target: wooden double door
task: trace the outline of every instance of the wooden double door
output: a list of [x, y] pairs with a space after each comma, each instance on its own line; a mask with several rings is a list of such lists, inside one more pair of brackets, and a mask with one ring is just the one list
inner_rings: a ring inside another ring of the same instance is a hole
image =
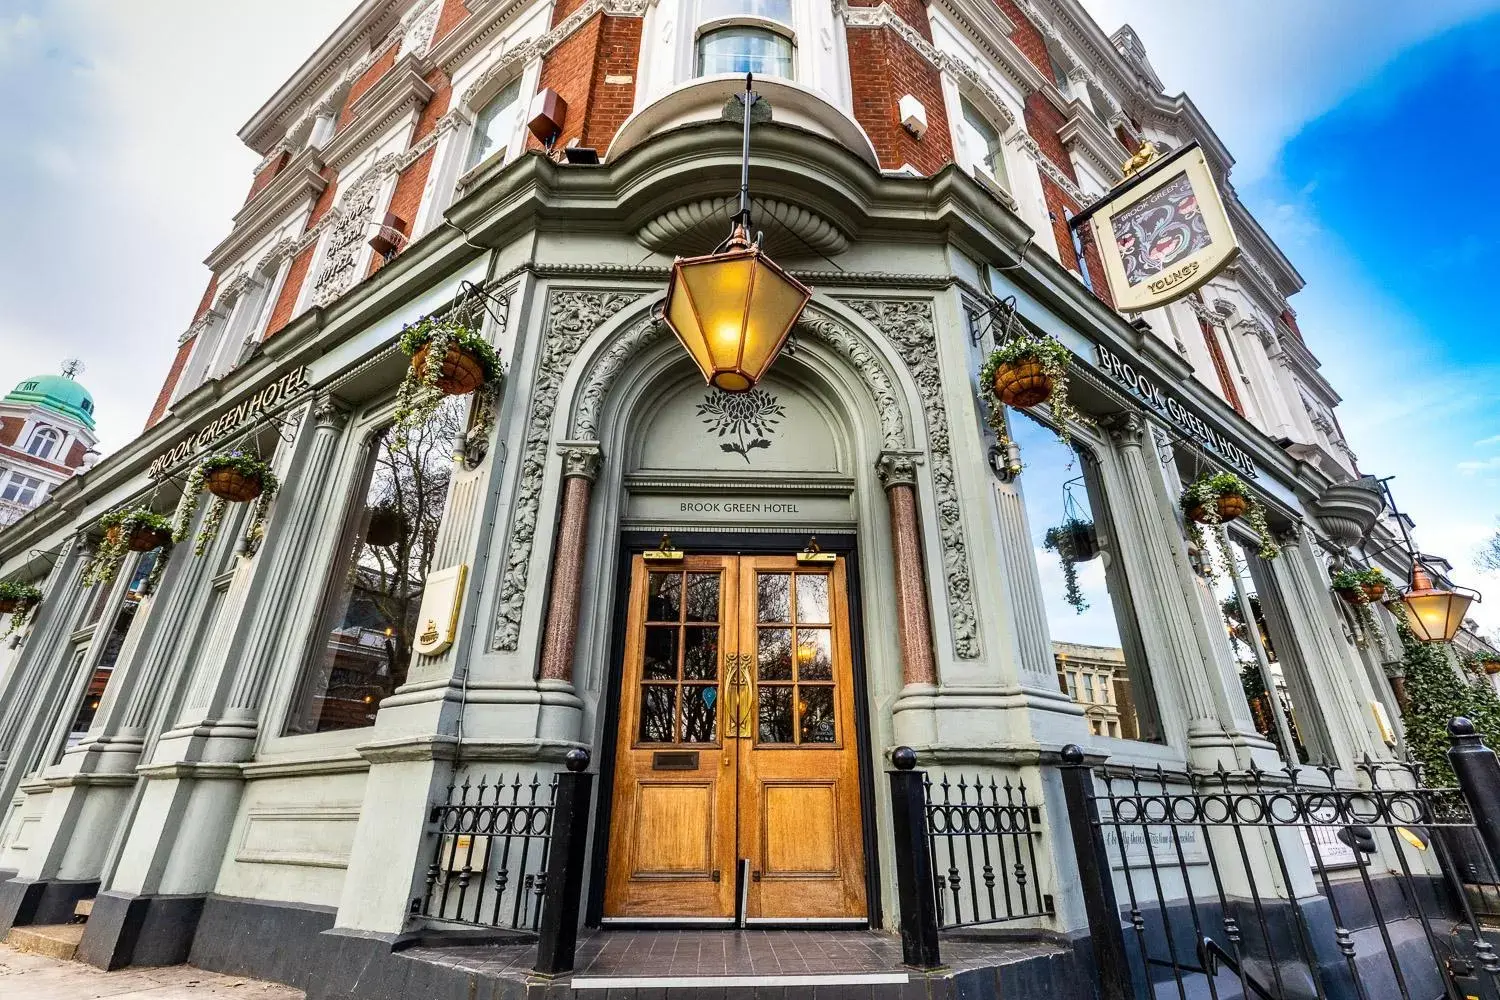
[[867, 915], [847, 589], [843, 558], [823, 565], [800, 564], [794, 556], [688, 556], [673, 565], [648, 564], [638, 555], [632, 567], [604, 904], [605, 918], [774, 921], [859, 920]]

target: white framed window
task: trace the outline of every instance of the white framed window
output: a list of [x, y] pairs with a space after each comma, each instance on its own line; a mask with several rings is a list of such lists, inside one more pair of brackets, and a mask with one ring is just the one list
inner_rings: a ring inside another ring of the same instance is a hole
[[518, 124], [521, 111], [520, 103], [521, 81], [519, 76], [502, 88], [478, 113], [471, 138], [464, 171], [472, 169], [490, 156], [507, 148]]
[[960, 98], [960, 113], [957, 130], [960, 147], [965, 161], [972, 167], [1007, 191], [1011, 188], [1006, 170], [1000, 132], [967, 98]]
[[25, 475], [19, 472], [12, 472], [0, 493], [0, 500], [10, 501], [22, 505], [31, 505], [36, 499], [43, 486], [42, 480]]
[[770, 29], [736, 24], [703, 33], [698, 39], [697, 72], [699, 76], [751, 73], [758, 77], [792, 78], [793, 46], [790, 38]]
[[699, 17], [699, 24], [735, 18], [753, 18], [779, 21], [789, 26], [793, 21], [791, 0], [700, 0]]
[[43, 426], [35, 428], [28, 442], [26, 449], [27, 453], [40, 459], [47, 460], [51, 458], [54, 452], [59, 450], [63, 437], [62, 433], [55, 428]]

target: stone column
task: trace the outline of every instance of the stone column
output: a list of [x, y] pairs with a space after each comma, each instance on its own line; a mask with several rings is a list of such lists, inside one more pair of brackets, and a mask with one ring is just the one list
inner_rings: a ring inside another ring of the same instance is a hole
[[[1159, 525], [1176, 523], [1161, 501], [1142, 450], [1148, 426], [1140, 414], [1131, 412], [1114, 414], [1101, 421], [1115, 443], [1124, 489], [1110, 492], [1118, 513], [1116, 528], [1129, 539], [1134, 558], [1126, 560], [1127, 573], [1141, 613], [1156, 618], [1138, 623], [1158, 692], [1176, 690], [1180, 715], [1185, 717], [1189, 745], [1201, 740], [1223, 740], [1225, 734], [1204, 669], [1205, 657], [1194, 632], [1192, 610], [1174, 560], [1174, 553]], [[1164, 705], [1159, 706], [1165, 723], [1173, 713]]]
[[888, 499], [892, 541], [892, 554], [897, 594], [897, 622], [905, 685], [936, 685], [937, 681], [925, 576], [923, 569], [915, 490], [915, 458], [909, 453], [883, 452], [877, 462], [876, 471]]
[[540, 678], [571, 683], [573, 666], [591, 493], [602, 460], [597, 442], [565, 442], [557, 449], [563, 460], [563, 486], [553, 563], [548, 609], [541, 653]]

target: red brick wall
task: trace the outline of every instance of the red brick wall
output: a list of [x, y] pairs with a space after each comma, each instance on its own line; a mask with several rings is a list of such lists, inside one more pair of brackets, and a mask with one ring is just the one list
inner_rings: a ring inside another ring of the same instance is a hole
[[439, 17], [434, 33], [433, 40], [434, 44], [444, 38], [456, 28], [471, 13], [463, 0], [445, 0], [444, 5]]
[[[604, 16], [598, 14], [551, 51], [544, 59], [538, 86], [538, 90], [553, 89], [568, 103], [563, 127], [553, 148], [562, 149], [575, 138], [581, 139], [586, 122]], [[554, 24], [560, 19], [581, 0], [575, 2], [558, 2]], [[542, 149], [541, 144], [532, 136], [526, 141], [529, 149]]]
[[[604, 16], [600, 32], [599, 45], [591, 91], [585, 112], [581, 144], [604, 151], [633, 109], [643, 22], [642, 18]], [[609, 76], [630, 78], [628, 83], [614, 83], [606, 81]]]
[[[1224, 396], [1233, 408], [1243, 416], [1245, 412], [1231, 371], [1216, 332], [1211, 325], [1200, 317], [1198, 321], [1203, 338], [1213, 363]], [[1201, 293], [1193, 293], [1196, 299], [1201, 306], [1203, 302]]]
[[[298, 253], [289, 269], [268, 324], [264, 337], [268, 338], [289, 323], [303, 284], [317, 248], [317, 240]], [[327, 213], [334, 203], [337, 185], [337, 172], [326, 166], [321, 173], [328, 183], [314, 205], [309, 217], [307, 228], [311, 228]]]
[[246, 203], [254, 199], [274, 178], [290, 159], [290, 152], [284, 151], [259, 171], [255, 176], [250, 190], [246, 198]]
[[168, 403], [186, 365], [196, 338], [188, 339], [179, 345], [167, 377], [160, 390], [158, 396], [144, 426], [148, 429], [161, 419], [166, 410]]
[[[388, 210], [406, 221], [409, 236], [419, 210], [435, 152], [435, 148], [428, 150], [406, 168], [398, 178]], [[435, 70], [424, 79], [433, 89], [433, 95], [420, 116], [413, 133], [412, 145], [415, 145], [432, 133], [438, 120], [448, 111], [452, 93], [451, 80], [440, 70]], [[385, 263], [379, 255], [372, 255], [369, 275], [378, 270]]]
[[[940, 75], [904, 38], [888, 27], [873, 28], [850, 28], [847, 32], [854, 116], [873, 142], [882, 168], [895, 169], [908, 163], [923, 174], [932, 175], [954, 158]], [[898, 99], [909, 92], [924, 105], [929, 125], [923, 139], [918, 140], [899, 124]], [[917, 0], [897, 0], [891, 7], [926, 38], [932, 37], [924, 5]], [[854, 6], [875, 6], [879, 0], [859, 0]]]
[[217, 275], [212, 275], [193, 317], [194, 322], [203, 317], [211, 306], [217, 290]]
[[1012, 0], [995, 0], [996, 5], [1014, 24], [1014, 29], [1010, 35], [1010, 39], [1036, 68], [1050, 81], [1057, 83], [1043, 35]]
[[393, 43], [379, 56], [353, 84], [347, 96], [337, 122], [337, 129], [342, 129], [352, 118], [352, 107], [357, 100], [372, 88], [394, 64], [398, 45]]
[[0, 416], [0, 445], [13, 445], [25, 423], [24, 418], [12, 416]]
[[65, 460], [65, 464], [72, 469], [76, 469], [81, 466], [85, 454], [87, 450], [84, 444], [80, 441], [75, 440], [72, 445]]

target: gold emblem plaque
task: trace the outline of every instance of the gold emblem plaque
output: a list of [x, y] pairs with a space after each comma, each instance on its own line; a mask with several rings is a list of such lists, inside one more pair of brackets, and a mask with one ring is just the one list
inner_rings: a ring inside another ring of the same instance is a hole
[[414, 647], [419, 654], [427, 656], [439, 655], [451, 646], [456, 636], [462, 599], [462, 594], [467, 575], [467, 564], [460, 564], [430, 573], [426, 579], [418, 619], [419, 625]]

